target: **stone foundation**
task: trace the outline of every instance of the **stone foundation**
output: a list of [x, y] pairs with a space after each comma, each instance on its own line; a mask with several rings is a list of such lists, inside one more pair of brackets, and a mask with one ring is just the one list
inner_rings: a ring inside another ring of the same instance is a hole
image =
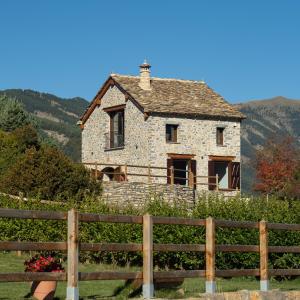
[[194, 190], [190, 187], [178, 185], [156, 184], [152, 184], [137, 182], [121, 182], [111, 181], [102, 183], [103, 189], [103, 197], [107, 202], [119, 205], [126, 204], [131, 204], [135, 206], [139, 206], [143, 204], [147, 201], [151, 200], [155, 198], [160, 198], [171, 203], [175, 201], [185, 201], [188, 206], [194, 206]]
[[295, 300], [300, 299], [300, 292], [298, 291], [292, 291], [284, 292], [275, 290], [273, 291], [265, 292], [253, 291], [249, 291], [245, 290], [245, 291], [232, 292], [218, 293], [211, 295], [206, 294], [202, 294], [198, 297], [181, 299], [182, 300]]

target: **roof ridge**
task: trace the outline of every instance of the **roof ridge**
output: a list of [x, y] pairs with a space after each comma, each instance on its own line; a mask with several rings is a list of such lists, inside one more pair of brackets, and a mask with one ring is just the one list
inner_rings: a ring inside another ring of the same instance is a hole
[[[151, 75], [150, 79], [152, 80], [156, 80], [173, 81], [177, 81], [186, 82], [197, 83], [206, 84], [206, 82], [202, 80], [196, 81], [198, 80], [181, 79], [173, 78], [169, 78], [153, 77]], [[110, 74], [112, 76], [118, 76], [130, 78], [134, 78], [138, 79], [140, 77], [138, 76], [130, 75], [126, 75], [114, 73]]]

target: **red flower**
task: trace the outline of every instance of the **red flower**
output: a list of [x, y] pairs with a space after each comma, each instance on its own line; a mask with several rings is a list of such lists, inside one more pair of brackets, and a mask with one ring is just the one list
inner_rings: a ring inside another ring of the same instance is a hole
[[50, 255], [46, 256], [40, 255], [36, 255], [24, 262], [25, 268], [25, 272], [60, 272], [64, 271], [64, 269], [61, 263], [60, 259]]

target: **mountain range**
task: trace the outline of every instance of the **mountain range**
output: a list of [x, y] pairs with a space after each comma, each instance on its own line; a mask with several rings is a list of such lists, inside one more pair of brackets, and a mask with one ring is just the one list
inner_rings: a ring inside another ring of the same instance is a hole
[[255, 156], [256, 150], [263, 146], [268, 138], [281, 138], [289, 136], [292, 136], [297, 146], [300, 147], [300, 100], [290, 99], [280, 96], [269, 99], [251, 101], [235, 105], [247, 118], [242, 122], [241, 131], [241, 143], [242, 165], [242, 187], [244, 191], [251, 192], [255, 178]]
[[[249, 101], [235, 105], [247, 117], [242, 123], [241, 132], [242, 172], [242, 190], [246, 192], [251, 192], [255, 177], [255, 157], [256, 149], [263, 146], [268, 138], [276, 136], [292, 136], [300, 147], [300, 100], [296, 100], [288, 99], [280, 96], [269, 99]], [[15, 98], [22, 102], [26, 110], [33, 115], [38, 121], [39, 126], [42, 131], [59, 144], [62, 150], [75, 161], [80, 161], [81, 147], [81, 135], [80, 130], [76, 124], [82, 114], [90, 103], [86, 100], [79, 97], [67, 99], [61, 98], [51, 94], [29, 90], [13, 89], [0, 91], [0, 96], [5, 94], [10, 97]]]
[[81, 131], [76, 124], [82, 114], [85, 110], [89, 103], [87, 100], [79, 97], [66, 99], [58, 97], [54, 95], [46, 93], [42, 93], [32, 90], [11, 89], [0, 91], [0, 95], [6, 95], [11, 98], [15, 98], [24, 104], [25, 110], [32, 114], [37, 121], [39, 127], [46, 135], [54, 140], [66, 154], [76, 161], [80, 161], [81, 153]]

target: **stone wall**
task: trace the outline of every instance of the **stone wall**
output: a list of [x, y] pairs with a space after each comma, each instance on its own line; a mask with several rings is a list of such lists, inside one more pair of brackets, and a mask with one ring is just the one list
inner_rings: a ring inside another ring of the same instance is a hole
[[[209, 155], [218, 156], [234, 156], [236, 162], [240, 162], [240, 122], [233, 120], [224, 120], [213, 118], [199, 117], [176, 117], [172, 115], [151, 114], [147, 119], [141, 110], [130, 100], [126, 100], [124, 94], [115, 86], [109, 88], [101, 100], [101, 104], [96, 108], [84, 125], [82, 133], [82, 163], [91, 162], [139, 165], [146, 166], [150, 165], [160, 167], [167, 167], [168, 153], [185, 154], [193, 155], [197, 163], [197, 175], [204, 176], [208, 176], [208, 167]], [[125, 104], [125, 146], [121, 149], [105, 150], [105, 136], [109, 131], [109, 116], [103, 109], [109, 107]], [[178, 138], [176, 143], [166, 143], [166, 124], [178, 124]], [[220, 146], [216, 145], [216, 130], [218, 126], [224, 127], [224, 145]], [[137, 176], [128, 176], [128, 180], [132, 182], [147, 182], [147, 177]], [[162, 178], [153, 178], [153, 182], [162, 184], [166, 184], [166, 177]], [[166, 175], [166, 170], [155, 170], [156, 175]], [[203, 190], [208, 190], [208, 185], [198, 185], [196, 189]], [[144, 173], [144, 169], [131, 169], [131, 173]], [[207, 183], [208, 178], [200, 178], [197, 182]]]
[[[82, 162], [96, 162], [120, 164], [131, 164], [148, 165], [148, 146], [147, 125], [144, 121], [144, 114], [130, 100], [126, 101], [123, 93], [115, 86], [108, 89], [108, 90], [101, 100], [101, 105], [95, 108], [95, 109], [84, 125], [84, 129], [82, 131]], [[125, 146], [121, 149], [113, 149], [109, 150], [105, 149], [105, 134], [109, 133], [109, 129], [110, 119], [108, 113], [103, 110], [104, 108], [126, 104], [124, 112], [125, 124]]]
[[[295, 300], [300, 299], [300, 292], [298, 291], [279, 291], [277, 290], [265, 292], [255, 291], [251, 291], [243, 290], [245, 291], [233, 292], [228, 292], [212, 294], [200, 294], [199, 297], [180, 299], [183, 300]], [[163, 300], [161, 299], [156, 299], [159, 300]]]
[[149, 200], [154, 199], [154, 197], [159, 197], [167, 201], [171, 202], [183, 200], [188, 204], [186, 205], [194, 206], [194, 190], [186, 186], [176, 185], [173, 186], [165, 184], [152, 184], [137, 182], [120, 182], [110, 181], [108, 182], [103, 182], [103, 198], [109, 203], [115, 204], [119, 206], [126, 204], [131, 204], [135, 206], [139, 206], [142, 205]]
[[[235, 121], [214, 120], [209, 118], [164, 116], [157, 114], [148, 118], [149, 152], [150, 164], [158, 166], [166, 167], [166, 161], [168, 153], [185, 154], [195, 155], [194, 159], [197, 161], [197, 175], [202, 176], [208, 176], [208, 166], [209, 156], [234, 156], [236, 162], [240, 162], [240, 123]], [[177, 132], [178, 136], [177, 143], [166, 143], [165, 138], [165, 128], [166, 124], [177, 124], [178, 128]], [[224, 127], [224, 145], [220, 146], [216, 144], [216, 129], [220, 126]], [[207, 186], [201, 184], [197, 189], [208, 190]], [[202, 178], [197, 180], [202, 183], [207, 183], [208, 178]], [[162, 182], [162, 180], [157, 178], [155, 182]]]

